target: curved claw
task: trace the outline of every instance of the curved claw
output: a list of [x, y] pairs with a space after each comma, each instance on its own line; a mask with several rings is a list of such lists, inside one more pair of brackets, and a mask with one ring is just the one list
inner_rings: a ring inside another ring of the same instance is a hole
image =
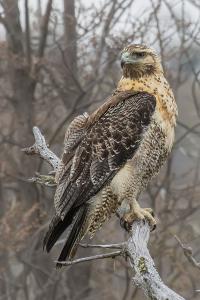
[[150, 231], [152, 232], [156, 229], [157, 225], [155, 223], [152, 227], [151, 225]]
[[120, 226], [126, 230], [128, 232], [130, 232], [132, 228], [132, 224], [131, 224], [123, 219], [122, 217], [120, 220]]

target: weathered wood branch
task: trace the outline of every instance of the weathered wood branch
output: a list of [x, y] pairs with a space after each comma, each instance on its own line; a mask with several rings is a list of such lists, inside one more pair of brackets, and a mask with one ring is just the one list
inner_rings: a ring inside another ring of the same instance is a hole
[[32, 146], [22, 149], [23, 153], [24, 152], [28, 155], [32, 155], [37, 154], [43, 159], [49, 163], [52, 166], [53, 170], [50, 175], [42, 175], [36, 172], [34, 177], [29, 179], [28, 181], [30, 182], [34, 182], [39, 184], [51, 187], [55, 187], [56, 185], [55, 180], [55, 176], [51, 176], [51, 174], [56, 172], [60, 162], [60, 159], [49, 149], [44, 137], [38, 127], [33, 127], [33, 132], [35, 140], [34, 146], [33, 144]]
[[[111, 258], [115, 258], [119, 256], [125, 257], [129, 257], [130, 265], [134, 272], [133, 280], [134, 284], [141, 288], [149, 299], [156, 300], [185, 300], [185, 299], [166, 286], [160, 277], [156, 269], [152, 258], [147, 247], [150, 235], [150, 227], [148, 223], [149, 222], [137, 221], [133, 224], [129, 240], [124, 243], [105, 245], [97, 245], [85, 244], [81, 246], [86, 247], [102, 248], [113, 249], [119, 249], [114, 251], [83, 258], [81, 258], [71, 261], [59, 262], [59, 264], [63, 264], [63, 266], [67, 266], [84, 262], [86, 262], [98, 259]], [[35, 139], [35, 144], [28, 148], [22, 150], [28, 155], [38, 154], [52, 166], [54, 171], [57, 170], [60, 160], [47, 146], [45, 139], [38, 128], [34, 126], [33, 131]], [[60, 240], [57, 244], [60, 244], [64, 240]]]
[[[87, 247], [112, 249], [115, 248], [120, 250], [114, 252], [106, 253], [101, 254], [83, 258], [76, 259], [72, 261], [68, 261], [58, 262], [64, 266], [69, 266], [75, 264], [86, 262], [98, 259], [109, 258], [115, 258], [119, 256], [125, 257], [129, 257], [131, 267], [134, 271], [133, 282], [144, 291], [145, 295], [154, 300], [184, 300], [184, 298], [179, 295], [165, 285], [159, 275], [155, 267], [153, 259], [152, 259], [147, 246], [149, 240], [150, 234], [150, 227], [148, 222], [138, 221], [133, 224], [133, 225], [130, 237], [127, 242], [118, 244], [102, 245], [96, 245], [86, 244], [81, 246]], [[64, 241], [62, 239], [59, 243]]]
[[149, 240], [150, 234], [150, 227], [148, 223], [141, 221], [136, 221], [132, 229], [131, 236], [127, 242], [126, 248], [127, 250], [127, 254], [130, 259], [130, 263], [135, 272], [135, 276], [133, 278], [133, 282], [138, 286], [143, 289], [145, 294], [151, 299], [156, 300], [184, 300], [184, 298], [179, 295], [165, 285], [159, 275], [155, 267], [154, 261], [152, 259], [147, 246]]
[[56, 171], [60, 162], [60, 159], [49, 149], [44, 137], [38, 127], [33, 127], [33, 132], [35, 140], [35, 142], [33, 146], [22, 149], [27, 155], [30, 155], [39, 154], [41, 158], [48, 162], [53, 168], [54, 171]]

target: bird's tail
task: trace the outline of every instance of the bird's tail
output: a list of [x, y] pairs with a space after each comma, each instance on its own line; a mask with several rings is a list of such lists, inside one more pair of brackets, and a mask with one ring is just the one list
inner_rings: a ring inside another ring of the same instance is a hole
[[76, 252], [78, 244], [81, 239], [84, 235], [85, 231], [85, 226], [87, 217], [88, 207], [84, 205], [84, 206], [75, 209], [71, 209], [62, 221], [59, 216], [55, 215], [50, 224], [49, 229], [45, 236], [43, 244], [43, 249], [44, 247], [48, 253], [52, 248], [58, 239], [68, 226], [72, 226], [69, 232], [64, 246], [58, 259], [57, 267], [63, 266], [58, 261], [63, 261], [67, 259], [67, 258], [72, 259]]
[[43, 243], [43, 249], [46, 249], [47, 252], [51, 252], [50, 251], [58, 239], [62, 234], [65, 230], [73, 221], [74, 216], [76, 213], [77, 209], [75, 210], [71, 210], [70, 213], [68, 213], [64, 219], [65, 220], [61, 220], [61, 218], [57, 215], [55, 215], [52, 219], [50, 223], [49, 228], [44, 238]]
[[82, 206], [77, 213], [71, 229], [67, 238], [64, 246], [58, 259], [58, 261], [56, 265], [57, 268], [61, 268], [62, 264], [58, 262], [64, 261], [67, 259], [72, 259], [76, 253], [78, 245], [78, 244], [85, 234], [87, 215], [88, 217], [88, 207], [86, 206]]

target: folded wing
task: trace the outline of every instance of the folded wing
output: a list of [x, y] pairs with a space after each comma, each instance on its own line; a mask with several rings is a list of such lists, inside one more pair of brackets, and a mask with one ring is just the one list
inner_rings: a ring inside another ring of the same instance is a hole
[[[143, 136], [151, 121], [156, 105], [156, 100], [154, 96], [147, 93], [141, 92], [136, 93], [130, 92], [123, 92], [109, 98], [107, 102], [98, 109], [95, 113], [83, 120], [83, 125], [80, 130], [81, 134], [77, 133], [77, 140], [71, 136], [69, 140], [73, 142], [73, 147], [71, 147], [68, 153], [64, 153], [57, 188], [55, 195], [55, 205], [57, 217], [61, 219], [55, 223], [55, 232], [53, 229], [53, 225], [50, 227], [51, 231], [45, 241], [46, 245], [50, 244], [49, 250], [63, 231], [72, 222], [73, 218], [77, 218], [78, 230], [71, 230], [74, 236], [70, 238], [70, 233], [68, 239], [72, 241], [70, 247], [72, 248], [79, 234], [87, 216], [86, 207], [89, 206], [88, 200], [100, 191], [104, 186], [110, 182], [115, 175], [126, 162], [133, 157], [142, 140]], [[82, 210], [84, 213], [84, 218], [79, 214]], [[65, 245], [64, 248], [69, 253], [66, 249], [69, 246]], [[65, 259], [65, 254], [61, 256]]]

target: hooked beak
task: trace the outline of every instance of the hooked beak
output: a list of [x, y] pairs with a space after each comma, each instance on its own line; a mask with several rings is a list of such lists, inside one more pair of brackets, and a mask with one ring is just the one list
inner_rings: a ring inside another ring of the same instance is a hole
[[124, 68], [122, 67], [126, 64], [134, 64], [136, 62], [136, 58], [135, 60], [134, 58], [130, 53], [126, 52], [124, 52], [123, 54], [122, 52], [121, 59], [121, 67]]

